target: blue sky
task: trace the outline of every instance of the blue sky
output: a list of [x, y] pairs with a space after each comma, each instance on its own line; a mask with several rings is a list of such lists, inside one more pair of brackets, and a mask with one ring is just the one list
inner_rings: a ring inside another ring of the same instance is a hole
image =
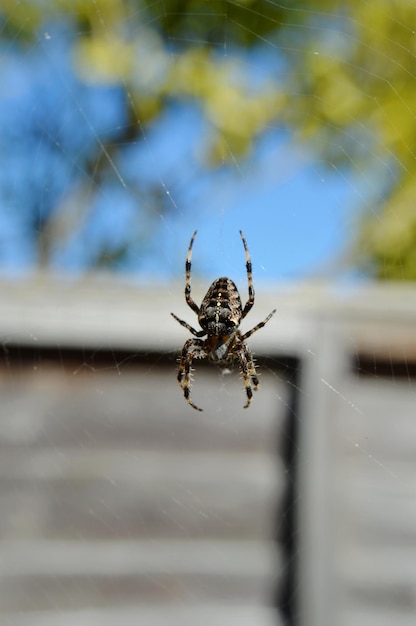
[[[182, 275], [184, 258], [191, 234], [197, 228], [199, 232], [194, 251], [194, 270], [212, 279], [220, 275], [240, 276], [244, 269], [243, 252], [238, 230], [244, 230], [253, 259], [256, 281], [297, 280], [318, 276], [338, 278], [345, 273], [338, 262], [350, 242], [356, 209], [361, 197], [359, 186], [347, 173], [329, 169], [317, 161], [306, 147], [296, 143], [288, 132], [272, 129], [259, 140], [250, 158], [215, 170], [205, 168], [201, 160], [201, 142], [209, 129], [198, 108], [188, 103], [172, 105], [146, 132], [144, 139], [119, 151], [116, 164], [120, 177], [107, 163], [108, 176], [96, 191], [93, 180], [85, 174], [88, 161], [101, 141], [117, 140], [120, 128], [127, 122], [123, 92], [118, 86], [86, 86], [74, 75], [70, 58], [70, 37], [56, 37], [52, 43], [41, 42], [25, 53], [6, 47], [1, 69], [0, 124], [3, 145], [0, 181], [0, 273], [11, 275], [28, 273], [37, 267], [37, 255], [33, 234], [36, 224], [60, 206], [60, 224], [73, 224], [71, 235], [56, 241], [51, 250], [51, 269], [79, 274], [89, 268], [103, 243], [116, 253], [127, 241], [131, 248], [117, 269], [131, 273], [141, 279], [169, 279]], [[89, 199], [84, 205], [65, 200], [73, 181]], [[166, 209], [161, 213], [158, 207], [158, 197]], [[254, 62], [262, 62], [258, 52]]]
[[233, 272], [244, 271], [243, 250], [238, 232], [241, 228], [246, 236], [253, 259], [255, 273], [258, 280], [296, 280], [316, 277], [333, 279], [350, 274], [342, 264], [342, 259], [352, 240], [356, 213], [355, 208], [360, 201], [360, 191], [358, 183], [345, 173], [329, 169], [317, 161], [310, 152], [295, 143], [291, 136], [281, 131], [271, 132], [261, 141], [248, 161], [231, 166], [220, 172], [199, 172], [192, 157], [195, 152], [203, 123], [196, 112], [183, 109], [170, 111], [154, 130], [150, 129], [145, 143], [138, 148], [136, 156], [129, 158], [129, 169], [146, 172], [146, 165], [149, 169], [146, 175], [162, 181], [178, 210], [165, 217], [161, 226], [161, 255], [156, 268], [151, 257], [146, 270], [177, 275], [177, 265], [183, 271], [184, 258], [192, 232], [198, 228], [198, 235], [194, 249], [194, 270], [211, 278], [224, 274], [232, 276]]

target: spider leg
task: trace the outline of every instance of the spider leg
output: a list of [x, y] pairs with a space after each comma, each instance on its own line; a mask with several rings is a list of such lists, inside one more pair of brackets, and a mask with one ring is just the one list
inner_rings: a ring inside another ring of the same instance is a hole
[[243, 378], [247, 398], [247, 402], [243, 408], [247, 408], [250, 406], [253, 395], [253, 390], [256, 391], [259, 386], [259, 382], [256, 371], [254, 361], [252, 355], [247, 346], [240, 337], [241, 341], [238, 353], [238, 357]]
[[248, 338], [255, 332], [265, 326], [265, 325], [271, 318], [274, 314], [275, 314], [276, 310], [275, 308], [263, 321], [259, 323], [254, 327], [241, 336], [241, 340], [244, 341]]
[[191, 370], [192, 360], [195, 358], [203, 358], [207, 355], [204, 349], [204, 342], [199, 339], [193, 339], [191, 338], [186, 341], [183, 347], [179, 365], [177, 379], [179, 384], [183, 390], [185, 399], [195, 409], [202, 412], [202, 409], [196, 406], [192, 400], [190, 395], [191, 385]]
[[242, 312], [242, 318], [243, 320], [254, 305], [255, 297], [252, 274], [252, 265], [250, 256], [246, 240], [242, 231], [240, 230], [240, 234], [243, 244], [245, 252], [246, 262], [246, 268], [248, 283], [248, 291], [249, 297]]
[[186, 322], [177, 317], [174, 313], [171, 313], [172, 317], [177, 321], [183, 326], [188, 329], [189, 332], [198, 337], [201, 337], [206, 334], [206, 331], [204, 330], [197, 331], [191, 326]]
[[186, 273], [185, 288], [185, 299], [189, 307], [199, 316], [200, 309], [194, 301], [191, 296], [191, 263], [192, 249], [193, 243], [197, 233], [197, 230], [195, 230], [191, 238], [186, 258], [185, 269]]

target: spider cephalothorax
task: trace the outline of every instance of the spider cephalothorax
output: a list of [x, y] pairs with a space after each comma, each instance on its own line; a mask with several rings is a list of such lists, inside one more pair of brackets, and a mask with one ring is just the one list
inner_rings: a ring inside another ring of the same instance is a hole
[[[240, 322], [244, 319], [253, 306], [255, 298], [252, 276], [252, 265], [246, 241], [242, 232], [240, 234], [245, 250], [249, 297], [243, 309], [237, 287], [231, 279], [224, 277], [214, 280], [204, 298], [199, 308], [191, 297], [191, 258], [193, 242], [198, 231], [195, 231], [191, 239], [186, 259], [186, 272], [185, 295], [186, 302], [197, 315], [201, 330], [196, 330], [186, 322], [178, 318], [175, 314], [171, 314], [179, 323], [190, 331], [197, 339], [191, 338], [186, 341], [182, 351], [177, 378], [186, 399], [191, 406], [197, 410], [202, 410], [194, 404], [190, 396], [191, 374], [191, 366], [194, 358], [206, 358], [222, 367], [231, 367], [236, 360], [242, 372], [247, 398], [246, 408], [250, 405], [253, 393], [259, 387], [259, 383], [252, 355], [244, 341], [267, 323], [275, 312], [274, 310], [261, 322], [243, 335], [239, 330]], [[205, 340], [200, 338], [206, 335]]]

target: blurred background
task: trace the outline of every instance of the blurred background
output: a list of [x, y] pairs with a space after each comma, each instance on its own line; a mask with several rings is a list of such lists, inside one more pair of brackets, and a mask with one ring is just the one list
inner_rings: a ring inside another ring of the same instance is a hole
[[[413, 424], [415, 338], [416, 216], [412, 192], [416, 189], [416, 6], [406, 0], [338, 1], [199, 0], [3, 0], [0, 7], [0, 250], [1, 423], [0, 500], [3, 504], [0, 606], [5, 624], [211, 624], [324, 626], [415, 623], [416, 574], [411, 559], [416, 542]], [[176, 358], [188, 334], [168, 316], [171, 310], [191, 324], [198, 323], [183, 299], [185, 255], [194, 229], [193, 272], [196, 302], [200, 302], [210, 282], [222, 274], [236, 280], [244, 300], [246, 288], [244, 253], [238, 231], [243, 229], [252, 256], [257, 299], [244, 330], [253, 326], [277, 306], [278, 314], [252, 341], [263, 377], [250, 411], [243, 411], [243, 388], [237, 372], [227, 377], [198, 363], [194, 393], [205, 412], [196, 416], [186, 404], [175, 379]]]
[[413, 190], [415, 117], [413, 3], [402, 1], [371, 4], [357, 0], [348, 4], [326, 1], [275, 3], [258, 0], [198, 2], [80, 1], [26, 1], [1, 3], [1, 84], [0, 117], [2, 144], [0, 191], [0, 268], [3, 275], [23, 274], [38, 269], [74, 273], [103, 269], [163, 280], [181, 276], [183, 255], [193, 229], [200, 228], [200, 273], [229, 271], [228, 249], [239, 245], [238, 228], [244, 229], [255, 257], [262, 251], [257, 280], [296, 279], [314, 276], [369, 276], [412, 279], [415, 275], [413, 207], [407, 200]]

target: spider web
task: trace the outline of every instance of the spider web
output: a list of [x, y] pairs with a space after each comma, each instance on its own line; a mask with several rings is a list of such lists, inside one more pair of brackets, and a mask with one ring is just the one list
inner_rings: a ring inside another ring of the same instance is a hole
[[[119, 311], [127, 310], [135, 289], [158, 284], [155, 308], [165, 307], [167, 328], [170, 309], [194, 326], [195, 320], [183, 302], [182, 272], [191, 232], [200, 231], [193, 252], [193, 298], [200, 303], [211, 281], [221, 275], [236, 279], [244, 301], [247, 293], [243, 251], [237, 230], [244, 230], [252, 258], [257, 299], [245, 331], [277, 306], [280, 323], [272, 353], [269, 348], [273, 321], [249, 341], [258, 355], [262, 386], [253, 399], [253, 411], [243, 411], [243, 386], [237, 371], [228, 376], [197, 363], [192, 393], [205, 412], [197, 417], [185, 404], [175, 380], [175, 357], [186, 338], [181, 329], [166, 330], [159, 321], [130, 340], [100, 325], [97, 314], [95, 340], [62, 341], [54, 335], [32, 333], [20, 345], [8, 334], [3, 338], [4, 447], [7, 485], [3, 496], [11, 511], [3, 530], [11, 545], [5, 562], [12, 563], [27, 550], [36, 564], [43, 549], [47, 564], [39, 574], [22, 565], [16, 587], [5, 578], [11, 599], [5, 605], [5, 618], [16, 624], [56, 621], [72, 620], [74, 613], [125, 622], [161, 623], [175, 602], [181, 606], [169, 616], [181, 622], [267, 624], [276, 616], [271, 606], [277, 585], [270, 582], [280, 566], [283, 580], [290, 575], [291, 557], [302, 562], [304, 546], [295, 542], [294, 553], [285, 559], [271, 540], [293, 521], [294, 509], [311, 498], [302, 488], [286, 500], [284, 476], [291, 468], [278, 458], [277, 448], [291, 443], [293, 455], [300, 463], [310, 448], [298, 433], [290, 443], [293, 394], [329, 403], [335, 417], [326, 436], [325, 458], [337, 477], [346, 494], [334, 518], [341, 528], [334, 543], [340, 554], [349, 545], [356, 561], [339, 557], [344, 578], [335, 570], [335, 597], [364, 597], [362, 604], [345, 603], [345, 623], [366, 623], [384, 589], [385, 623], [397, 623], [394, 611], [406, 611], [411, 603], [399, 567], [414, 581], [414, 575], [401, 551], [379, 552], [370, 536], [373, 510], [381, 511], [377, 532], [390, 540], [389, 527], [413, 537], [411, 525], [401, 526], [390, 510], [383, 489], [399, 502], [398, 510], [411, 520], [409, 500], [414, 494], [411, 459], [413, 384], [413, 357], [405, 342], [399, 359], [395, 347], [381, 356], [347, 340], [348, 365], [331, 370], [327, 363], [312, 381], [288, 376], [288, 359], [299, 355], [284, 336], [297, 303], [286, 305], [293, 281], [330, 278], [341, 292], [344, 281], [363, 277], [344, 262], [362, 213], [376, 213], [403, 171], [412, 171], [412, 145], [394, 151], [386, 137], [383, 151], [376, 148], [372, 125], [357, 117], [345, 131], [330, 118], [321, 120], [311, 103], [311, 125], [321, 123], [323, 139], [314, 144], [305, 125], [302, 139], [287, 120], [270, 122], [247, 156], [227, 144], [228, 156], [220, 166], [206, 167], [210, 127], [196, 102], [180, 98], [146, 124], [128, 81], [87, 84], [74, 73], [73, 44], [84, 34], [63, 9], [56, 9], [22, 50], [7, 38], [9, 18], [2, 20], [5, 86], [0, 123], [9, 150], [1, 178], [0, 234], [3, 275], [25, 279], [40, 268], [74, 285], [98, 264], [101, 284], [111, 293], [116, 280], [128, 291], [124, 301], [116, 288]], [[353, 45], [367, 46], [366, 29], [378, 30], [366, 23], [368, 3], [359, 1], [355, 19], [343, 12], [297, 8], [285, 12], [282, 40], [256, 27], [255, 16], [268, 17], [268, 3], [246, 4], [253, 17], [252, 27], [233, 18], [232, 3], [223, 2], [213, 47], [219, 65], [233, 58], [259, 88], [268, 81], [287, 81], [289, 103], [302, 100], [297, 87], [308, 79], [299, 75], [305, 45], [311, 45], [309, 56], [318, 58], [332, 51], [346, 70], [354, 70]], [[144, 28], [140, 53], [148, 56], [150, 75], [168, 61], [175, 64], [180, 46], [213, 43], [199, 39], [187, 43], [172, 30], [163, 55], [151, 22], [136, 22], [141, 6], [127, 5], [126, 21]], [[387, 85], [396, 98], [389, 103], [369, 92], [364, 78], [357, 90], [374, 104], [373, 117], [385, 116], [391, 133], [399, 122], [393, 105], [408, 109], [405, 89], [362, 56], [360, 72]], [[392, 402], [404, 401], [396, 429], [384, 414], [379, 418], [392, 443], [379, 434], [373, 408], [380, 393], [393, 414]], [[70, 543], [80, 539], [93, 567], [108, 568], [107, 576], [72, 563]], [[227, 33], [237, 27], [258, 42], [252, 51], [237, 49]], [[384, 3], [377, 16], [408, 31], [405, 19], [392, 4]], [[385, 52], [387, 67], [403, 64], [398, 51], [412, 52], [398, 37]], [[322, 345], [309, 337], [302, 349], [312, 365], [321, 363]], [[387, 593], [389, 580], [369, 567], [366, 556], [384, 573], [391, 556], [397, 594]], [[94, 6], [105, 38], [113, 36], [113, 24], [99, 1]], [[12, 455], [25, 454], [29, 444], [37, 453], [18, 469]], [[391, 229], [407, 229], [399, 210], [392, 212]], [[136, 416], [141, 403], [150, 408], [147, 414], [136, 431]], [[356, 566], [375, 582], [373, 587], [351, 573]], [[53, 559], [51, 538], [56, 540], [57, 559], [68, 565], [65, 573]], [[344, 73], [334, 80], [334, 93], [343, 94]], [[405, 290], [391, 293], [399, 308], [407, 296]], [[81, 293], [76, 311], [85, 311], [88, 295]], [[334, 95], [329, 89], [318, 95], [330, 106]], [[306, 293], [306, 308], [313, 307], [317, 292]], [[361, 470], [366, 489], [358, 489], [356, 476]], [[223, 593], [212, 589], [214, 579], [223, 581]], [[240, 572], [251, 562], [258, 576]], [[209, 602], [215, 592], [221, 599], [221, 609]], [[26, 302], [13, 292], [17, 308]], [[117, 600], [112, 605], [107, 590], [111, 588]], [[126, 335], [134, 327], [126, 316]], [[138, 323], [144, 306], [138, 298]], [[299, 606], [295, 618], [307, 619]], [[167, 526], [173, 541], [164, 542]], [[151, 483], [160, 500], [153, 501]], [[256, 506], [264, 515], [250, 514]], [[60, 488], [68, 501], [63, 507]], [[292, 89], [289, 71], [295, 72]], [[175, 563], [177, 578], [170, 576]]]

